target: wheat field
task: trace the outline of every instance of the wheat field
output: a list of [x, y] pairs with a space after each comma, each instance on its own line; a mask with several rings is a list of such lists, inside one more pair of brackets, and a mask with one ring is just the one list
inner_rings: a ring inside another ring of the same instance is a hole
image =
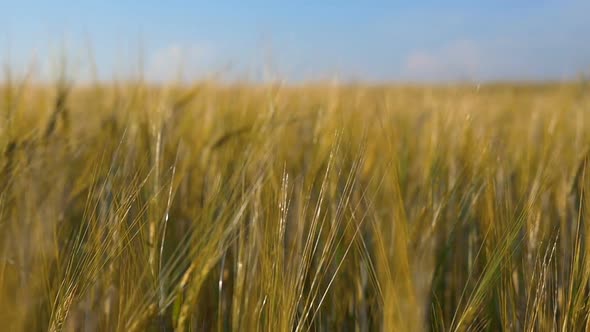
[[590, 95], [584, 82], [533, 84], [442, 85], [284, 84], [224, 84], [210, 80], [193, 84], [151, 85], [141, 81], [83, 84], [62, 80], [46, 85], [12, 78], [0, 87], [0, 320], [5, 331], [531, 331], [581, 331], [590, 329], [588, 231], [590, 175]]

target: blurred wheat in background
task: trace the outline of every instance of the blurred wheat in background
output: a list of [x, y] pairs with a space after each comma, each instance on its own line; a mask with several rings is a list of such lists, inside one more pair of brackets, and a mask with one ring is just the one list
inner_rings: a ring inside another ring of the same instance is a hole
[[0, 108], [0, 320], [5, 331], [166, 331], [170, 330], [219, 331], [583, 331], [590, 327], [588, 232], [590, 96], [584, 83], [462, 86], [356, 85], [312, 84], [303, 86], [202, 83], [191, 85], [151, 85], [144, 82], [75, 85], [66, 80], [44, 85], [13, 79], [2, 84]]

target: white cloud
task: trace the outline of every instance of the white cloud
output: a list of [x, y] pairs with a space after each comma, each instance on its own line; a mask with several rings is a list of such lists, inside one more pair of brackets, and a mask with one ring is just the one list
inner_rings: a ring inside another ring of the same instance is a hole
[[149, 80], [162, 81], [167, 81], [179, 79], [185, 79], [189, 80], [201, 78], [212, 73], [212, 69], [215, 64], [213, 49], [208, 45], [204, 44], [200, 45], [192, 44], [188, 45], [184, 45], [180, 43], [173, 43], [166, 47], [157, 50], [148, 57], [146, 64], [146, 75]]
[[485, 61], [483, 53], [474, 42], [463, 40], [465, 41], [456, 41], [438, 49], [428, 51], [420, 50], [412, 53], [407, 57], [403, 67], [403, 75], [406, 79], [415, 80], [470, 80], [475, 79], [481, 74], [484, 67]]

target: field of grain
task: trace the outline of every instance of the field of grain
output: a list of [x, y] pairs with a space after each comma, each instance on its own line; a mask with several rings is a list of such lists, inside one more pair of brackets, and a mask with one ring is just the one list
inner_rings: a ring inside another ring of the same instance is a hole
[[192, 85], [151, 86], [140, 82], [75, 85], [66, 81], [40, 85], [24, 80], [7, 80], [0, 90], [0, 321], [6, 331], [446, 331], [583, 331], [590, 327], [590, 267], [587, 192], [590, 188], [590, 93], [584, 82], [518, 85], [382, 86], [319, 84], [305, 86], [204, 83]]

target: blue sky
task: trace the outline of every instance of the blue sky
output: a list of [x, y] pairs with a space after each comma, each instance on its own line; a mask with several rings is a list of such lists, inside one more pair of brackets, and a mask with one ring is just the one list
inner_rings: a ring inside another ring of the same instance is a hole
[[21, 71], [33, 61], [38, 77], [51, 77], [59, 54], [65, 49], [72, 73], [80, 79], [89, 77], [92, 53], [100, 79], [121, 78], [136, 75], [141, 67], [147, 77], [154, 80], [174, 79], [180, 72], [185, 79], [200, 78], [215, 74], [230, 78], [264, 79], [276, 77], [293, 81], [339, 78], [343, 80], [388, 81], [520, 80], [565, 79], [590, 72], [590, 18], [590, 0], [489, 1], [329, 1], [266, 2], [178, 1], [10, 1], [0, 0], [0, 60]]

